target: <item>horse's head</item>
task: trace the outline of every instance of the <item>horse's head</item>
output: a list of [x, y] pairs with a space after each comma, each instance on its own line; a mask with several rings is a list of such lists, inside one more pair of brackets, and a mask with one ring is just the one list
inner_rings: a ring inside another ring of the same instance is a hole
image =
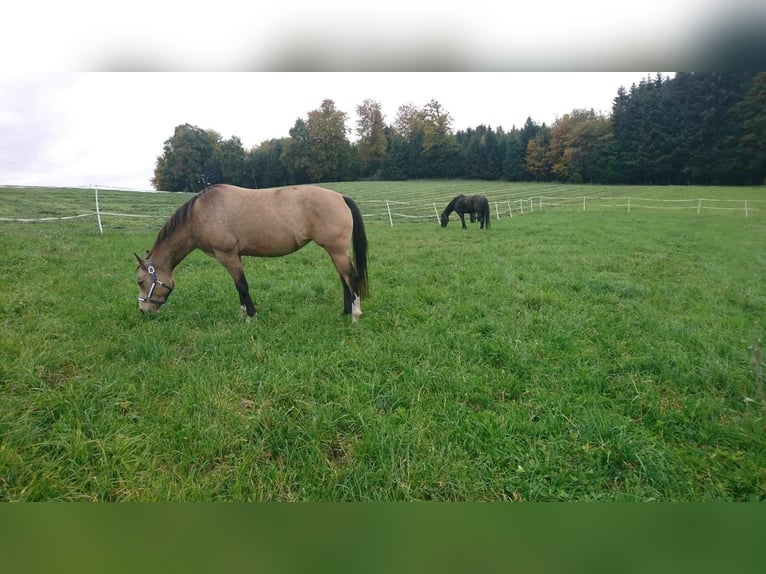
[[[161, 306], [166, 302], [174, 287], [174, 281], [172, 275], [157, 271], [148, 257], [145, 260], [136, 254], [134, 254], [138, 262], [137, 275], [137, 281], [139, 288], [139, 293], [138, 297], [139, 305], [139, 310], [143, 313], [148, 311], [155, 314], [159, 312]], [[164, 282], [161, 276], [164, 276]]]
[[445, 212], [443, 212], [440, 217], [440, 223], [442, 228], [446, 227], [449, 221], [449, 215]]

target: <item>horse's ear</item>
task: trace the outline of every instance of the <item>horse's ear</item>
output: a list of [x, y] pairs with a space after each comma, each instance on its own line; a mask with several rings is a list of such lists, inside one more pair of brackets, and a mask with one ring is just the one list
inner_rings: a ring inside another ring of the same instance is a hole
[[146, 268], [146, 261], [135, 253], [134, 252], [134, 256], [135, 256], [137, 260], [139, 265], [143, 268]]

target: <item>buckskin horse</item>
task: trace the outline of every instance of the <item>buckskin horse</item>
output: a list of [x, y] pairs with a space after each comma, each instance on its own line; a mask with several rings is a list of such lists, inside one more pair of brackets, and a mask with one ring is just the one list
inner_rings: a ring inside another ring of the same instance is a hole
[[[215, 258], [229, 273], [239, 294], [241, 314], [247, 313], [247, 321], [256, 314], [240, 256], [270, 257], [283, 256], [296, 251], [313, 241], [328, 253], [340, 277], [344, 295], [343, 313], [352, 315], [352, 324], [361, 317], [361, 299], [367, 295], [367, 239], [360, 210], [352, 199], [329, 189], [310, 185], [267, 189], [250, 189], [224, 184], [217, 184], [204, 189], [178, 208], [161, 229], [153, 246], [143, 258], [136, 254], [140, 312], [157, 313], [166, 302], [175, 286], [173, 270], [195, 248]], [[353, 264], [349, 253], [352, 244], [354, 253]]]
[[461, 194], [451, 200], [441, 215], [440, 222], [442, 227], [446, 227], [449, 221], [450, 214], [455, 211], [461, 219], [462, 229], [467, 229], [464, 218], [464, 214], [468, 213], [472, 224], [476, 218], [479, 221], [481, 229], [489, 229], [490, 225], [490, 216], [489, 203], [485, 196], [481, 195], [474, 195], [468, 196]]

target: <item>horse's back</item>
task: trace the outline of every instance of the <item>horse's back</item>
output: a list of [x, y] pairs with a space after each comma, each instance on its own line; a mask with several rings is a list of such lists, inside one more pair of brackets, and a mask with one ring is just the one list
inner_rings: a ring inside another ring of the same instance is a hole
[[226, 184], [218, 184], [207, 189], [205, 195], [213, 196], [218, 195], [223, 197], [224, 201], [220, 204], [220, 208], [229, 211], [248, 217], [257, 217], [263, 215], [265, 211], [293, 211], [298, 215], [303, 210], [325, 211], [345, 204], [342, 195], [333, 190], [313, 185], [302, 185], [268, 188], [247, 188]]
[[344, 237], [350, 235], [353, 223], [350, 211], [341, 194], [329, 189], [310, 185], [255, 189], [245, 188], [227, 184], [219, 184], [210, 188], [200, 197], [198, 222], [203, 230], [220, 243], [220, 248], [210, 244], [209, 250], [218, 248], [235, 250], [244, 255], [274, 256], [287, 254], [302, 247], [312, 240], [322, 244], [339, 234]]

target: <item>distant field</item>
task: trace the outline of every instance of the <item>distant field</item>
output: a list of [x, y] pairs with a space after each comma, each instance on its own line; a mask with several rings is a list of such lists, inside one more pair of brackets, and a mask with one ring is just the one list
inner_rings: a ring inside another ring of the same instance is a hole
[[[450, 181], [444, 182], [365, 182], [326, 184], [355, 198], [368, 216], [371, 294], [356, 327], [341, 314], [342, 292], [328, 257], [314, 244], [285, 258], [246, 260], [245, 267], [260, 316], [249, 324], [239, 318], [236, 291], [222, 266], [196, 251], [176, 269], [177, 290], [157, 318], [139, 316], [133, 254], [148, 249], [165, 220], [189, 195], [100, 191], [103, 233], [97, 227], [93, 190], [0, 188], [0, 219], [87, 216], [33, 223], [0, 221], [0, 281], [0, 500], [136, 500], [498, 500], [529, 501], [766, 500], [766, 437], [762, 350], [766, 332], [766, 192], [765, 188], [609, 187]], [[502, 214], [487, 232], [454, 221], [443, 230], [430, 215], [459, 193], [485, 193], [496, 204], [546, 196], [566, 205]], [[622, 207], [626, 198], [737, 200], [744, 205], [730, 211]], [[384, 200], [406, 204], [391, 228]], [[585, 208], [572, 198], [618, 198]]]
[[[385, 223], [436, 222], [438, 214], [454, 196], [460, 194], [483, 194], [490, 200], [492, 216], [496, 219], [533, 213], [542, 209], [614, 212], [666, 211], [690, 215], [766, 216], [766, 187], [638, 186], [603, 186], [446, 180], [442, 181], [370, 182], [339, 182], [322, 184], [354, 198], [359, 203], [367, 221]], [[1, 219], [53, 218], [60, 217], [74, 218], [59, 221], [72, 229], [91, 229], [96, 223], [95, 191], [91, 189], [43, 188], [12, 188], [0, 188], [0, 224], [9, 223]], [[101, 189], [98, 194], [103, 226], [113, 229], [156, 229], [182, 203], [191, 196], [183, 193], [146, 193]]]

